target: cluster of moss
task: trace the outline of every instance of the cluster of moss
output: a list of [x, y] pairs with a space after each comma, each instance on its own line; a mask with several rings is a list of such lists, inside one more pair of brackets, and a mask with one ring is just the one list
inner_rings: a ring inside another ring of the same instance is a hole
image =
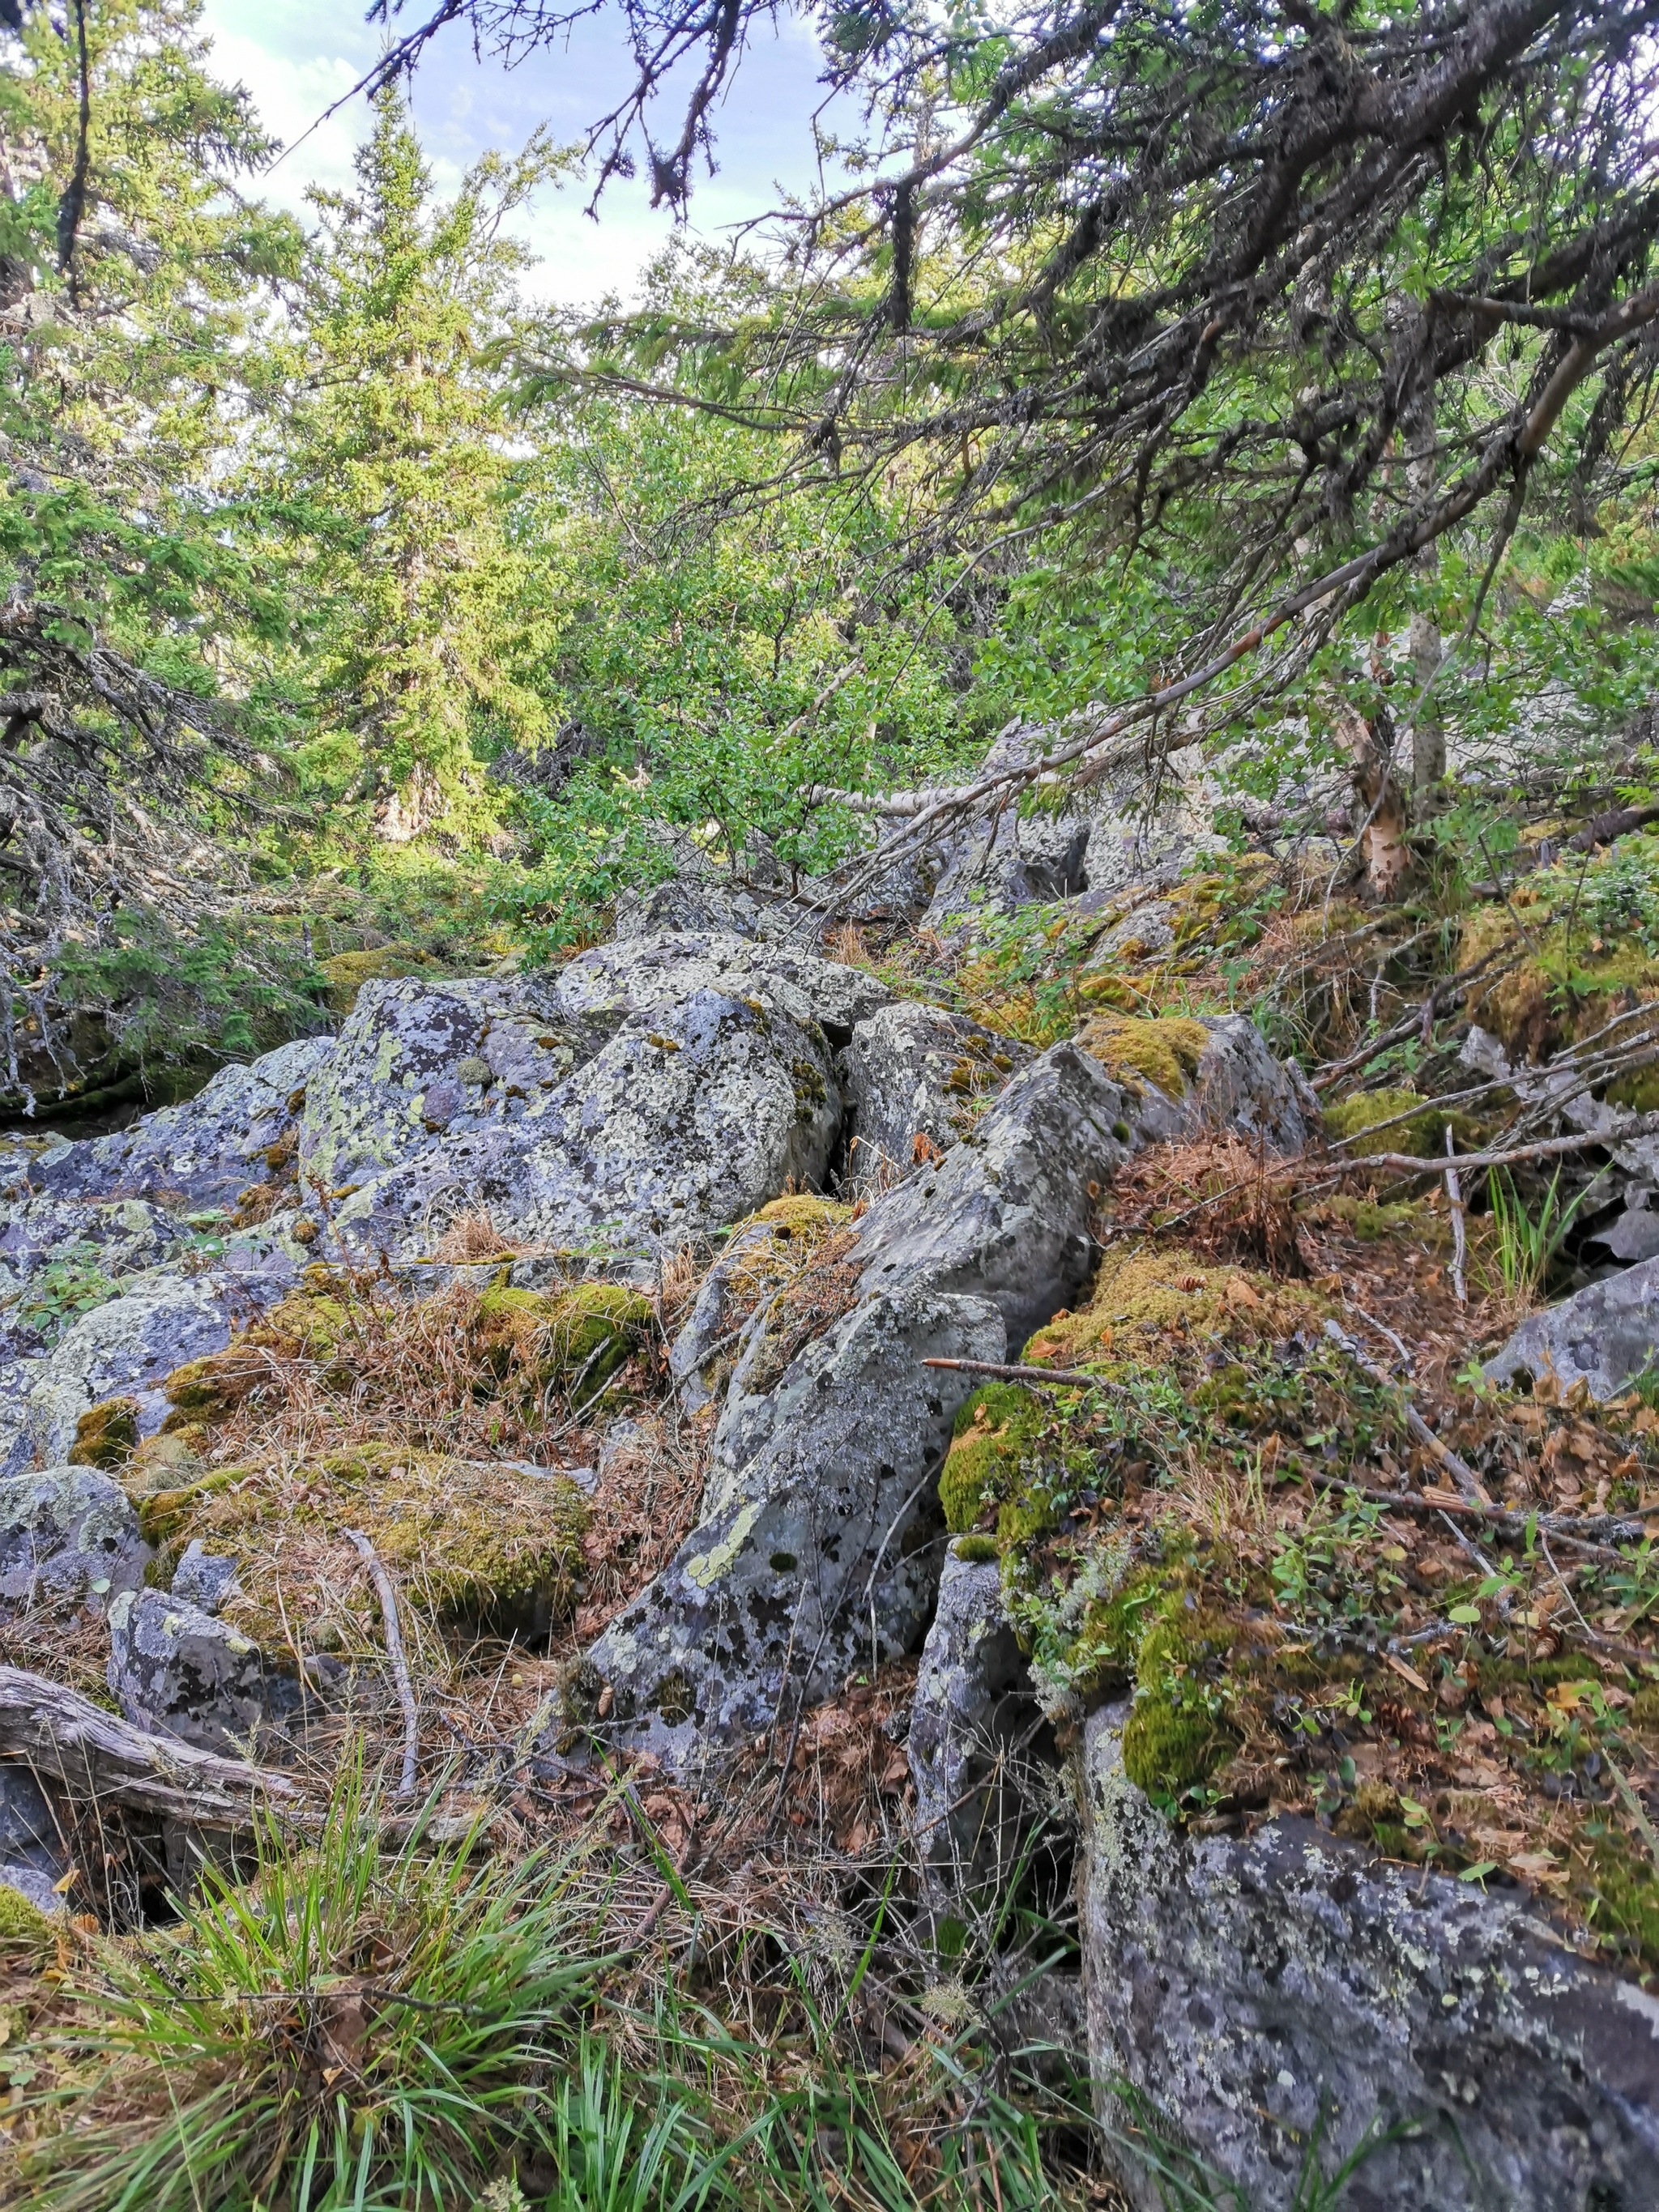
[[655, 1317], [650, 1298], [630, 1286], [599, 1282], [575, 1285], [547, 1294], [498, 1285], [483, 1293], [476, 1322], [493, 1370], [504, 1377], [511, 1364], [536, 1388], [558, 1386], [566, 1390], [579, 1410], [595, 1403], [633, 1351], [647, 1338]]
[[567, 1609], [574, 1593], [589, 1514], [581, 1492], [569, 1478], [373, 1443], [287, 1466], [216, 1468], [182, 1488], [145, 1497], [139, 1503], [140, 1530], [157, 1552], [151, 1577], [165, 1583], [191, 1540], [235, 1559], [241, 1593], [225, 1606], [226, 1617], [258, 1644], [279, 1651], [295, 1641], [319, 1650], [373, 1641], [375, 1619], [349, 1532], [359, 1530], [429, 1615], [489, 1628], [542, 1626]]
[[1421, 1158], [1441, 1152], [1448, 1127], [1465, 1147], [1480, 1140], [1481, 1127], [1464, 1113], [1441, 1107], [1409, 1087], [1399, 1086], [1360, 1092], [1325, 1107], [1322, 1118], [1326, 1139], [1341, 1145], [1348, 1158], [1363, 1158], [1389, 1152], [1405, 1152]]
[[368, 950], [341, 951], [320, 961], [320, 972], [327, 980], [330, 1010], [343, 1018], [351, 1012], [363, 982], [372, 980], [442, 975], [447, 972], [443, 962], [409, 944], [394, 944]]
[[1097, 1013], [1078, 1034], [1077, 1044], [1100, 1061], [1114, 1077], [1134, 1091], [1148, 1082], [1170, 1099], [1181, 1099], [1196, 1079], [1200, 1059], [1211, 1036], [1204, 1023], [1186, 1017], [1142, 1017]]
[[[1516, 888], [1509, 905], [1476, 908], [1464, 921], [1458, 963], [1463, 968], [1488, 955], [1498, 954], [1492, 974], [1471, 985], [1468, 1003], [1471, 1016], [1499, 1037], [1515, 1058], [1542, 1059], [1601, 1029], [1616, 1015], [1659, 996], [1659, 839], [1650, 835], [1626, 839], [1585, 866], [1543, 870]], [[1617, 1092], [1618, 1101], [1644, 1109], [1659, 1103], [1659, 1073], [1644, 1069]], [[1525, 931], [1512, 966], [1502, 950], [1517, 937], [1516, 915]], [[1632, 910], [1620, 911], [1626, 894]]]

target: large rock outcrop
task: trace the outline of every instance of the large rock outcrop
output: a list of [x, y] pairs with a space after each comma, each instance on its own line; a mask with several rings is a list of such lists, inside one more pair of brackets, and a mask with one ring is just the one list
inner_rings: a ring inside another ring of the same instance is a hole
[[1138, 2212], [1161, 2212], [1166, 2203], [1138, 2130], [1156, 2128], [1164, 2165], [1266, 2212], [1305, 2203], [1309, 2158], [1328, 2174], [1369, 2136], [1399, 2131], [1362, 2160], [1340, 2202], [1352, 2211], [1633, 2212], [1659, 2201], [1659, 1999], [1577, 1957], [1536, 1914], [1531, 1899], [1382, 1862], [1300, 1820], [1275, 1819], [1247, 1837], [1179, 1837], [1122, 1772], [1123, 1706], [1105, 1706], [1088, 1722], [1082, 1761], [1085, 1865], [1083, 1943], [1091, 2077], [1114, 2166]]
[[67, 1612], [84, 1607], [103, 1613], [120, 1594], [140, 1585], [149, 1552], [141, 1537], [137, 1512], [118, 1485], [90, 1468], [62, 1465], [0, 1481], [0, 1618], [35, 1611]]
[[246, 1066], [226, 1066], [189, 1100], [149, 1114], [126, 1129], [94, 1140], [67, 1142], [37, 1159], [31, 1179], [54, 1194], [85, 1198], [118, 1195], [153, 1199], [167, 1206], [232, 1207], [243, 1188], [266, 1178], [270, 1152], [291, 1134], [310, 1086], [332, 1056], [331, 1037], [294, 1041]]
[[615, 1730], [686, 1759], [768, 1723], [787, 1696], [820, 1694], [855, 1664], [905, 1650], [920, 1633], [935, 1595], [941, 1548], [935, 1484], [956, 1412], [973, 1386], [973, 1375], [921, 1367], [927, 1358], [996, 1360], [1077, 1292], [1091, 1270], [1090, 1210], [1131, 1139], [1124, 1092], [1094, 1060], [1062, 1044], [1015, 1079], [967, 1141], [872, 1206], [848, 1246], [829, 1247], [776, 1297], [737, 1364], [716, 1431], [702, 1522], [667, 1570], [617, 1618], [588, 1656], [588, 1694], [609, 1688]]

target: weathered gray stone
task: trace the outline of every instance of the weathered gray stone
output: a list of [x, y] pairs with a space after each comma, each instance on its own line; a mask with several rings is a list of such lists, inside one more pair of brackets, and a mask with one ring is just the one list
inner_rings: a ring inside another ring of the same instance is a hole
[[103, 1613], [119, 1593], [139, 1585], [148, 1553], [139, 1534], [137, 1512], [116, 1483], [89, 1468], [59, 1466], [0, 1481], [0, 1615], [44, 1607], [65, 1611], [84, 1607]]
[[197, 1273], [165, 1268], [133, 1279], [123, 1293], [82, 1316], [50, 1352], [0, 1370], [0, 1474], [21, 1473], [38, 1459], [61, 1462], [73, 1444], [79, 1419], [94, 1405], [116, 1395], [131, 1396], [137, 1405], [139, 1435], [155, 1434], [168, 1410], [159, 1387], [175, 1367], [225, 1347], [234, 1328], [255, 1317], [291, 1285], [295, 1271], [284, 1254], [265, 1239], [252, 1236]]
[[0, 1879], [9, 1880], [35, 1903], [41, 1904], [40, 1897], [15, 1876], [21, 1869], [29, 1873], [52, 1893], [52, 1887], [68, 1870], [70, 1862], [66, 1839], [55, 1811], [36, 1777], [24, 1763], [0, 1763]]
[[939, 1571], [935, 1482], [955, 1414], [975, 1378], [920, 1367], [928, 1356], [998, 1359], [1079, 1291], [1091, 1270], [1089, 1212], [1103, 1180], [1127, 1152], [1116, 1134], [1126, 1098], [1096, 1061], [1060, 1045], [1014, 1079], [967, 1142], [878, 1202], [860, 1224], [857, 1247], [837, 1264], [860, 1271], [851, 1284], [852, 1310], [791, 1358], [774, 1384], [766, 1330], [753, 1337], [735, 1372], [714, 1436], [701, 1522], [669, 1568], [615, 1620], [591, 1654], [592, 1684], [609, 1683], [618, 1732], [689, 1759], [703, 1746], [764, 1723], [787, 1692], [819, 1693], [861, 1658], [907, 1649], [926, 1620]]
[[299, 1141], [300, 1170], [307, 1191], [317, 1178], [334, 1188], [361, 1183], [447, 1140], [506, 1128], [542, 1112], [550, 1094], [592, 1056], [616, 1022], [567, 1022], [559, 1018], [545, 978], [519, 975], [507, 978], [371, 980], [363, 985], [328, 1066], [310, 1085]]
[[1017, 1346], [1062, 1306], [1071, 1305], [1092, 1270], [1090, 1220], [1106, 1183], [1137, 1141], [1136, 1103], [1092, 1057], [1063, 1043], [1051, 1048], [1011, 1082], [971, 1134], [935, 1165], [912, 1176], [872, 1207], [860, 1225], [858, 1249], [866, 1294], [914, 1280], [988, 1298], [1002, 1313], [1009, 1344]]
[[854, 1027], [894, 998], [890, 988], [866, 971], [778, 944], [757, 943], [717, 932], [691, 932], [614, 941], [584, 952], [561, 971], [552, 988], [552, 1000], [567, 1020], [609, 1012], [613, 1019], [675, 1007], [702, 991], [775, 1007], [802, 1026], [817, 1024], [837, 1042], [845, 1042]]
[[267, 1758], [280, 1754], [289, 1730], [303, 1709], [303, 1695], [299, 1680], [272, 1668], [258, 1648], [238, 1631], [193, 1604], [154, 1589], [125, 1592], [111, 1607], [108, 1682], [127, 1718], [142, 1728], [169, 1734], [204, 1749]]
[[858, 1024], [838, 1060], [850, 1115], [848, 1144], [852, 1178], [860, 1186], [878, 1184], [893, 1171], [906, 1172], [917, 1162], [919, 1139], [942, 1152], [971, 1127], [986, 1098], [1031, 1058], [1030, 1048], [988, 1031], [968, 1018], [938, 1007], [900, 1000]]
[[758, 933], [763, 908], [752, 894], [738, 886], [724, 884], [706, 877], [691, 879], [675, 877], [642, 891], [624, 890], [615, 903], [613, 937], [622, 941], [673, 932], [718, 932], [750, 939]]
[[240, 1589], [234, 1558], [205, 1552], [200, 1539], [193, 1539], [179, 1560], [171, 1583], [171, 1596], [209, 1613], [218, 1613], [228, 1598]]
[[789, 1181], [811, 1188], [823, 1176], [840, 1122], [840, 1103], [830, 1049], [817, 1025], [805, 1026], [775, 1005], [698, 988], [684, 1000], [628, 1017], [605, 1048], [544, 1099], [535, 1116], [514, 1126], [452, 1135], [349, 1197], [335, 1215], [334, 1231], [347, 1249], [403, 1256], [428, 1246], [447, 1218], [479, 1207], [523, 1242], [627, 1255], [677, 1248], [692, 1235], [738, 1219], [777, 1194]]
[[1092, 2078], [1113, 2162], [1137, 2212], [1160, 2212], [1167, 2199], [1125, 2141], [1127, 2115], [1112, 2087], [1125, 2082], [1166, 2119], [1169, 2138], [1190, 2151], [1254, 2212], [1283, 2212], [1308, 2200], [1297, 2187], [1310, 2139], [1325, 2114], [1321, 2156], [1328, 2172], [1374, 2127], [1417, 2130], [1380, 2148], [1358, 2168], [1340, 2200], [1345, 2212], [1636, 2212], [1659, 2201], [1659, 2000], [1577, 1957], [1538, 1918], [1524, 1893], [1493, 1891], [1379, 1861], [1298, 1820], [1274, 1820], [1247, 1838], [1179, 1838], [1122, 1772], [1121, 1705], [1097, 1711], [1087, 1725], [1083, 1760], [1085, 1867], [1083, 1939]]
[[1513, 1383], [1524, 1376], [1535, 1380], [1552, 1375], [1565, 1390], [1583, 1381], [1593, 1398], [1602, 1402], [1618, 1396], [1638, 1377], [1659, 1365], [1659, 1259], [1654, 1257], [1590, 1285], [1522, 1322], [1484, 1371], [1490, 1381]]
[[[726, 1383], [750, 1338], [763, 1326], [765, 1304], [771, 1292], [791, 1279], [796, 1271], [795, 1231], [790, 1224], [762, 1220], [750, 1223], [735, 1233], [701, 1285], [694, 1305], [671, 1349], [669, 1365], [686, 1413], [699, 1412]], [[745, 1294], [746, 1312], [739, 1311], [738, 1291]]]
[[1285, 1155], [1300, 1154], [1308, 1142], [1309, 1121], [1301, 1088], [1294, 1075], [1274, 1057], [1263, 1036], [1247, 1015], [1201, 1018], [1211, 1038], [1200, 1056], [1194, 1081], [1179, 1107], [1188, 1133], [1231, 1131], [1249, 1141], [1263, 1140], [1269, 1150]]
[[49, 1266], [75, 1265], [84, 1278], [95, 1273], [113, 1280], [160, 1265], [191, 1247], [191, 1231], [163, 1209], [143, 1199], [87, 1200], [47, 1192], [15, 1194], [0, 1204], [0, 1296], [26, 1291]]
[[1006, 1343], [997, 1312], [982, 1299], [919, 1291], [868, 1298], [794, 1360], [770, 1397], [771, 1437], [739, 1466], [714, 1462], [700, 1525], [665, 1571], [611, 1623], [589, 1655], [589, 1681], [612, 1691], [611, 1725], [620, 1735], [687, 1764], [719, 1743], [769, 1725], [787, 1695], [821, 1696], [857, 1664], [874, 1665], [908, 1649], [927, 1618], [938, 1573], [939, 1526], [932, 1483], [971, 1378], [922, 1368], [927, 1356], [1000, 1358]]
[[68, 1899], [55, 1888], [54, 1876], [27, 1863], [0, 1863], [0, 1883], [17, 1893], [43, 1915], [67, 1913]]
[[327, 1064], [334, 1048], [331, 1037], [296, 1040], [246, 1065], [222, 1067], [193, 1098], [145, 1115], [126, 1129], [101, 1138], [65, 1146], [36, 1162], [31, 1177], [53, 1193], [85, 1197], [119, 1194], [204, 1207], [233, 1206], [243, 1188], [269, 1175], [264, 1155], [293, 1128], [296, 1101]]
[[1044, 1753], [1052, 1770], [1053, 1745], [1003, 1600], [1000, 1568], [996, 1561], [969, 1561], [953, 1546], [945, 1558], [935, 1615], [922, 1649], [907, 1747], [915, 1796], [915, 1830], [932, 1887], [945, 1899], [969, 1900], [988, 1889], [1000, 1893], [1008, 1889], [1033, 1809], [1032, 1769]]

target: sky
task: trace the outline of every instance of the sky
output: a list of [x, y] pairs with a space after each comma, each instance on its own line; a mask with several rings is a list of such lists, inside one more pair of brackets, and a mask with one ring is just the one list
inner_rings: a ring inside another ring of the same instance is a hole
[[[313, 131], [319, 118], [374, 65], [382, 33], [363, 20], [365, 0], [206, 0], [204, 27], [213, 40], [215, 74], [246, 86], [266, 127], [290, 149], [262, 182], [263, 196], [303, 216], [307, 186], [349, 187], [355, 146], [368, 132], [367, 106], [361, 95]], [[544, 121], [558, 143], [572, 143], [619, 98], [627, 81], [628, 52], [617, 15], [581, 23], [567, 43], [531, 54], [513, 68], [475, 59], [465, 32], [452, 25], [429, 45], [413, 82], [413, 111], [440, 191], [452, 191], [470, 164], [490, 148], [513, 152]], [[692, 228], [708, 239], [777, 204], [781, 191], [805, 193], [815, 178], [810, 118], [820, 96], [817, 54], [805, 24], [786, 17], [775, 35], [763, 28], [716, 117], [718, 173], [697, 175], [691, 203]], [[546, 190], [514, 226], [541, 258], [523, 285], [527, 295], [548, 301], [589, 302], [613, 290], [627, 300], [648, 260], [671, 240], [676, 223], [667, 209], [651, 210], [644, 182], [615, 179], [607, 189], [597, 224], [583, 213], [589, 193], [578, 180]], [[678, 137], [678, 109], [658, 118], [659, 137]], [[410, 25], [423, 19], [428, 9], [412, 3], [405, 12]]]

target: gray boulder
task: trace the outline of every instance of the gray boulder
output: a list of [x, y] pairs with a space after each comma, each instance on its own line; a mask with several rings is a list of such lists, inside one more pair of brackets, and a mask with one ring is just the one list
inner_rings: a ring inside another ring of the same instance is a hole
[[0, 1617], [44, 1608], [65, 1612], [84, 1607], [104, 1613], [120, 1593], [138, 1586], [149, 1552], [140, 1535], [136, 1510], [116, 1483], [89, 1468], [60, 1466], [0, 1481]]
[[1292, 1156], [1305, 1150], [1311, 1127], [1317, 1127], [1317, 1101], [1296, 1071], [1278, 1060], [1254, 1022], [1246, 1015], [1200, 1018], [1211, 1037], [1200, 1057], [1194, 1083], [1180, 1104], [1184, 1124], [1190, 1133], [1231, 1131], [1249, 1141], [1263, 1140], [1269, 1151]]
[[0, 1202], [0, 1297], [27, 1291], [48, 1267], [75, 1269], [80, 1296], [86, 1297], [95, 1275], [114, 1280], [160, 1265], [191, 1248], [191, 1232], [161, 1206], [140, 1199], [86, 1200], [25, 1189]]
[[991, 1033], [965, 1016], [930, 1006], [899, 1000], [858, 1024], [838, 1060], [849, 1111], [848, 1152], [854, 1183], [876, 1184], [895, 1170], [906, 1173], [917, 1161], [919, 1139], [942, 1152], [970, 1128], [984, 1100], [1031, 1058], [1030, 1048]]
[[479, 1208], [522, 1241], [627, 1255], [651, 1254], [750, 1213], [793, 1182], [810, 1188], [823, 1176], [840, 1123], [840, 1102], [830, 1048], [821, 1030], [764, 1000], [701, 988], [649, 1012], [627, 1015], [608, 1044], [542, 1101], [536, 1114], [515, 1126], [453, 1134], [349, 1196], [335, 1217], [334, 1231], [346, 1250], [406, 1256], [428, 1247], [447, 1220]]
[[171, 1584], [171, 1596], [209, 1613], [218, 1613], [228, 1599], [240, 1591], [236, 1564], [233, 1557], [206, 1553], [199, 1539], [192, 1539], [178, 1563]]
[[[1274, 1819], [1247, 1837], [1179, 1837], [1122, 1773], [1121, 1733], [1127, 1705], [1097, 1711], [1085, 1732], [1083, 1945], [1091, 2077], [1113, 2166], [1136, 2212], [1160, 2212], [1169, 2199], [1130, 2140], [1129, 2124], [1162, 2114], [1176, 2172], [1183, 2149], [1224, 2195], [1262, 2212], [1286, 2212], [1308, 2200], [1299, 2180], [1316, 2133], [1328, 2172], [1372, 2129], [1402, 2130], [1361, 2163], [1340, 2201], [1355, 2212], [1431, 2206], [1435, 2212], [1614, 2212], [1659, 2203], [1659, 2000], [1577, 1957], [1540, 1918], [1528, 1897], [1381, 1862], [1297, 1819]], [[1145, 2103], [1127, 2112], [1114, 2091], [1121, 2082]]]
[[242, 1189], [269, 1176], [266, 1152], [290, 1133], [303, 1094], [331, 1058], [333, 1039], [321, 1036], [293, 1042], [246, 1065], [221, 1068], [193, 1098], [145, 1115], [125, 1130], [85, 1142], [69, 1143], [41, 1157], [32, 1168], [32, 1180], [56, 1194], [85, 1198], [116, 1194], [205, 1208], [233, 1206]]
[[620, 1736], [686, 1765], [715, 1745], [769, 1726], [788, 1695], [822, 1697], [854, 1666], [874, 1666], [908, 1650], [927, 1617], [938, 1571], [937, 1510], [929, 1488], [971, 1378], [922, 1369], [926, 1357], [1001, 1358], [1006, 1343], [997, 1313], [983, 1300], [918, 1290], [867, 1299], [800, 1356], [777, 1387], [771, 1437], [741, 1466], [712, 1468], [701, 1523], [666, 1570], [613, 1621], [589, 1654], [588, 1679], [611, 1690], [611, 1724]]
[[133, 1279], [128, 1289], [77, 1320], [50, 1352], [0, 1370], [0, 1474], [18, 1474], [39, 1459], [61, 1462], [73, 1445], [79, 1420], [94, 1406], [117, 1395], [131, 1396], [137, 1405], [139, 1436], [154, 1435], [169, 1410], [160, 1387], [175, 1367], [225, 1348], [234, 1328], [255, 1318], [291, 1285], [295, 1272], [283, 1252], [267, 1240], [250, 1237], [198, 1273], [163, 1268]]
[[562, 1022], [543, 978], [515, 976], [446, 981], [374, 979], [363, 984], [330, 1062], [310, 1085], [299, 1139], [299, 1164], [307, 1197], [316, 1179], [334, 1188], [360, 1183], [433, 1147], [479, 1132], [495, 1132], [534, 1116], [571, 1072], [589, 1060], [615, 1024]]
[[1565, 1390], [1583, 1381], [1591, 1397], [1602, 1402], [1614, 1398], [1659, 1364], [1659, 1256], [1596, 1282], [1524, 1321], [1485, 1370], [1488, 1380], [1505, 1383], [1553, 1376]]
[[[24, 1763], [0, 1763], [0, 1879], [9, 1881], [43, 1910], [62, 1909], [64, 1900], [53, 1893], [53, 1885], [63, 1878], [71, 1863], [64, 1833], [54, 1809], [33, 1771]], [[39, 1891], [52, 1898], [52, 1905], [46, 1904]]]
[[266, 1759], [279, 1753], [290, 1729], [303, 1711], [306, 1694], [298, 1680], [273, 1668], [256, 1646], [234, 1629], [194, 1604], [155, 1589], [126, 1592], [111, 1607], [108, 1684], [126, 1717], [140, 1728], [171, 1735], [205, 1750]]
[[706, 877], [694, 879], [675, 877], [642, 891], [624, 890], [616, 902], [612, 936], [620, 942], [672, 932], [717, 932], [750, 939], [757, 934], [764, 910], [751, 893], [738, 886], [721, 884]]
[[1010, 1884], [1036, 1792], [1030, 1785], [1040, 1751], [1053, 1771], [1053, 1746], [1004, 1602], [999, 1563], [964, 1559], [953, 1546], [945, 1559], [935, 1614], [922, 1649], [907, 1747], [915, 1796], [915, 1831], [932, 1887], [945, 1899], [969, 1900], [988, 1890], [1001, 1894]]
[[786, 1362], [768, 1333], [793, 1325], [776, 1307], [738, 1364], [714, 1435], [702, 1522], [666, 1571], [617, 1617], [590, 1654], [589, 1685], [609, 1685], [617, 1732], [689, 1761], [702, 1747], [768, 1723], [786, 1694], [820, 1695], [854, 1666], [909, 1648], [933, 1605], [942, 1548], [934, 1487], [956, 1411], [974, 1386], [974, 1376], [921, 1368], [929, 1356], [997, 1360], [1079, 1291], [1091, 1271], [1091, 1196], [1127, 1152], [1118, 1135], [1126, 1098], [1097, 1063], [1062, 1044], [1014, 1079], [968, 1140], [875, 1205], [860, 1224], [856, 1249], [836, 1261], [846, 1306]]
[[777, 1211], [789, 1217], [757, 1219], [736, 1231], [702, 1282], [692, 1308], [671, 1350], [669, 1365], [685, 1413], [695, 1413], [708, 1404], [717, 1388], [723, 1388], [750, 1342], [763, 1327], [769, 1298], [798, 1274], [816, 1245], [843, 1223], [851, 1209], [819, 1200], [809, 1217], [806, 1207], [795, 1203]]
[[609, 1013], [612, 1020], [673, 1008], [702, 991], [774, 1007], [802, 1027], [816, 1024], [836, 1043], [847, 1042], [854, 1027], [894, 998], [891, 990], [869, 972], [779, 944], [757, 943], [720, 932], [688, 932], [613, 941], [581, 954], [562, 970], [551, 989], [552, 1002], [567, 1020]]

